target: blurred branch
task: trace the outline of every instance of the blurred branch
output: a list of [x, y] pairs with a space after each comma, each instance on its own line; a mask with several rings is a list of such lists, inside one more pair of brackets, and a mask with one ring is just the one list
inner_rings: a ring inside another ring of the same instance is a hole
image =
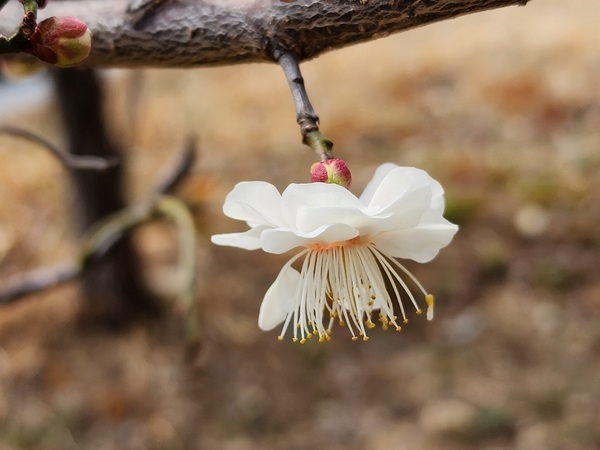
[[193, 350], [199, 344], [200, 332], [197, 313], [196, 298], [197, 243], [195, 226], [190, 211], [182, 201], [172, 196], [163, 196], [158, 199], [154, 208], [155, 212], [173, 221], [179, 233], [179, 272], [182, 276], [180, 292], [177, 300], [180, 307], [184, 312], [184, 330], [189, 352]]
[[188, 138], [184, 149], [176, 163], [156, 186], [154, 190], [156, 195], [163, 195], [172, 192], [189, 174], [196, 160], [197, 151], [196, 146], [196, 141], [192, 138]]
[[153, 190], [149, 198], [134, 205], [116, 212], [94, 225], [88, 239], [84, 244], [82, 252], [82, 261], [85, 265], [89, 260], [101, 258], [107, 252], [124, 236], [126, 232], [143, 222], [148, 220], [155, 208], [156, 202], [163, 196], [172, 192], [176, 187], [190, 172], [196, 159], [196, 150], [195, 141], [190, 138], [184, 150], [174, 165]]
[[[68, 0], [50, 2], [44, 13], [50, 16], [73, 16], [87, 23], [93, 34], [93, 49], [85, 65], [97, 67], [104, 66], [150, 66], [177, 67], [273, 61], [278, 50], [285, 50], [294, 54], [299, 62], [315, 57], [327, 51], [372, 40], [409, 29], [471, 13], [513, 5], [525, 5], [529, 0], [301, 0], [290, 3], [278, 0]], [[0, 34], [8, 34], [22, 15], [21, 5], [14, 1], [7, 5], [0, 16]]]
[[0, 125], [0, 134], [4, 134], [28, 140], [41, 146], [47, 150], [58, 159], [61, 164], [68, 170], [78, 169], [99, 170], [105, 170], [116, 165], [117, 161], [113, 159], [111, 160], [99, 157], [80, 155], [78, 156], [67, 153], [46, 139], [30, 131], [23, 129], [4, 125]]
[[35, 270], [20, 274], [5, 282], [0, 288], [0, 305], [5, 305], [14, 302], [27, 296], [35, 293], [53, 288], [76, 279], [80, 275], [80, 270], [76, 265], [65, 263], [55, 266]]
[[185, 150], [172, 170], [153, 192], [151, 198], [114, 213], [96, 225], [88, 234], [81, 246], [78, 263], [66, 263], [42, 269], [38, 269], [18, 275], [0, 285], [0, 305], [9, 304], [33, 294], [50, 289], [79, 278], [91, 263], [100, 259], [131, 229], [153, 219], [158, 215], [172, 219], [180, 232], [180, 265], [184, 280], [180, 302], [188, 313], [186, 317], [186, 336], [193, 342], [198, 336], [197, 326], [194, 322], [196, 316], [194, 302], [195, 298], [194, 279], [196, 268], [196, 244], [195, 229], [191, 215], [181, 200], [163, 195], [172, 190], [189, 172], [195, 160], [195, 148], [193, 140], [189, 140]]

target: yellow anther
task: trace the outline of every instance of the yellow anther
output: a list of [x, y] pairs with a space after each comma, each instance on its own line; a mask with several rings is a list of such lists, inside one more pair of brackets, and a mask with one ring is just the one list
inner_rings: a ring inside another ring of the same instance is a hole
[[356, 336], [352, 336], [351, 340], [353, 341], [357, 341], [358, 339], [358, 337]]
[[405, 324], [406, 324], [410, 321], [408, 319], [404, 319], [402, 322]]
[[384, 331], [388, 331], [389, 328], [387, 324], [383, 324], [385, 325], [382, 325], [382, 330]]
[[295, 337], [291, 340], [294, 342], [298, 342], [298, 338], [296, 337]]
[[339, 323], [339, 325], [343, 327], [344, 325], [345, 327], [345, 322], [342, 320], [340, 320]]
[[320, 336], [318, 340], [319, 343], [320, 341], [320, 343], [325, 341], [325, 337], [324, 336]]
[[401, 326], [396, 326], [395, 331], [399, 332], [403, 329], [402, 328]]
[[308, 333], [307, 335], [307, 339], [311, 339], [313, 335], [311, 334], [313, 333]]
[[304, 338], [303, 337], [300, 341], [300, 344], [305, 344], [306, 343], [306, 339]]
[[422, 310], [421, 309], [417, 309], [416, 312], [417, 316], [418, 315], [422, 314]]
[[368, 328], [372, 329], [373, 328], [376, 326], [373, 322], [369, 320], [365, 323], [367, 327]]
[[365, 341], [365, 342], [369, 340], [369, 337], [365, 335], [364, 337], [363, 335], [363, 341]]
[[427, 305], [428, 305], [427, 310], [427, 320], [429, 321], [433, 319], [434, 313], [434, 299], [433, 295], [429, 294], [427, 294], [425, 298]]
[[277, 337], [278, 341], [283, 341], [284, 339], [285, 338], [281, 335]]

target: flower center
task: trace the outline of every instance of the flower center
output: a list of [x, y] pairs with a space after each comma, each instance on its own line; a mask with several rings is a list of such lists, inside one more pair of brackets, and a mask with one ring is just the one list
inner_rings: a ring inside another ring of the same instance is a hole
[[312, 251], [316, 251], [331, 250], [336, 248], [353, 246], [354, 245], [363, 245], [369, 242], [360, 236], [356, 237], [348, 240], [335, 242], [326, 244], [322, 244], [318, 243], [309, 245], [310, 246], [306, 247]]

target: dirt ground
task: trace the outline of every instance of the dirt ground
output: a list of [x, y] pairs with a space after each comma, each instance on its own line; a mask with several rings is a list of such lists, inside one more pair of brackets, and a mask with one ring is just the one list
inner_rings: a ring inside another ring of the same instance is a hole
[[[325, 450], [442, 449], [593, 450], [600, 446], [600, 12], [598, 0], [534, 0], [524, 8], [513, 7], [449, 21], [325, 55], [303, 65], [306, 83], [324, 131], [354, 172], [354, 191], [359, 193], [378, 165], [387, 161], [424, 168], [444, 184], [447, 194], [447, 217], [461, 226], [456, 238], [431, 264], [406, 264], [436, 297], [438, 306], [434, 322], [414, 318], [401, 334], [376, 330], [368, 342], [352, 342], [344, 329], [335, 329], [331, 342], [299, 345], [258, 330], [257, 315], [262, 296], [288, 257], [212, 246], [209, 235], [244, 228], [219, 212], [225, 195], [237, 181], [263, 179], [283, 188], [290, 182], [308, 182], [308, 169], [316, 157], [301, 145], [290, 96], [282, 74], [276, 66], [258, 65], [206, 69], [118, 72], [109, 77], [109, 111], [115, 135], [129, 147], [130, 198], [141, 198], [190, 133], [199, 137], [200, 159], [179, 194], [194, 208], [199, 234], [198, 301], [202, 331], [202, 348], [192, 361], [185, 361], [178, 308], [160, 323], [137, 325], [119, 333], [80, 329], [75, 325], [79, 301], [76, 283], [0, 308], [0, 449], [90, 449]], [[76, 250], [66, 178], [49, 156], [16, 140], [0, 136], [0, 280], [27, 270], [73, 258]], [[152, 283], [170, 305], [177, 282], [174, 233], [164, 225], [150, 225], [135, 234]], [[51, 139], [61, 142], [52, 102], [41, 102], [41, 106], [2, 122], [35, 124]], [[132, 93], [133, 84], [143, 87], [137, 102]]]

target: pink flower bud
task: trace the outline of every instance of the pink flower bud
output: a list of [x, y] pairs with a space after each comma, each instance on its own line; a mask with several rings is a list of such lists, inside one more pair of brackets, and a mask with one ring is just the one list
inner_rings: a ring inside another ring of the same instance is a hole
[[37, 24], [35, 33], [31, 37], [31, 53], [44, 62], [61, 67], [70, 67], [78, 64], [87, 58], [91, 50], [91, 33], [84, 22], [72, 17], [51, 17]]
[[345, 162], [340, 159], [334, 158], [318, 162], [313, 164], [310, 171], [311, 178], [311, 182], [321, 182], [338, 184], [346, 188], [350, 187], [352, 179], [351, 173]]

